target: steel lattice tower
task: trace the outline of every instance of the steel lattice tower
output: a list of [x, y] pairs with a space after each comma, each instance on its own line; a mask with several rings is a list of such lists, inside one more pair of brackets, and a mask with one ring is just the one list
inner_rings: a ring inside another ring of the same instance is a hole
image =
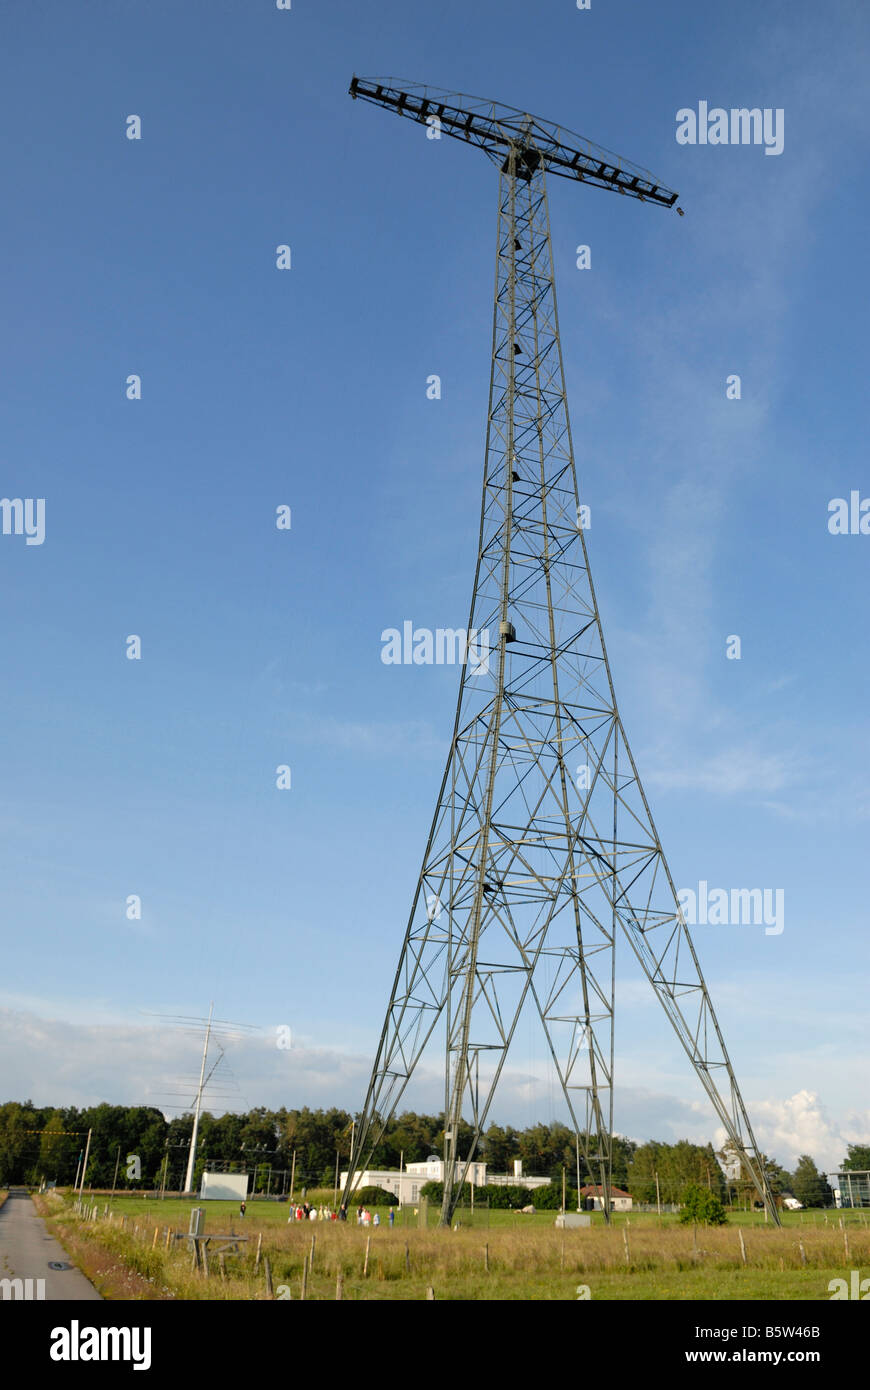
[[[545, 173], [549, 171], [671, 208], [678, 196], [632, 165], [519, 111], [426, 88], [353, 78], [350, 93], [480, 146], [500, 167], [492, 362], [479, 550], [469, 622], [470, 647], [462, 672], [452, 742], [364, 1108], [355, 1133], [344, 1200], [391, 1117], [438, 1020], [446, 1018], [444, 1189], [441, 1223], [449, 1224], [479, 1141], [521, 1012], [526, 1005], [538, 1012], [590, 1178], [601, 1187], [608, 1219], [612, 1163], [615, 946], [620, 932], [627, 938], [774, 1222], [779, 1220], [746, 1111], [618, 711], [586, 549], [571, 439], [556, 304]], [[474, 1136], [465, 1158], [458, 1156], [458, 1129], [466, 1109]]]

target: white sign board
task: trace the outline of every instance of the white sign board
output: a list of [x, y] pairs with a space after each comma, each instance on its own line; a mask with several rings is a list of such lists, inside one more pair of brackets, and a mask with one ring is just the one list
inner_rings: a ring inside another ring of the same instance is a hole
[[200, 1194], [200, 1198], [204, 1200], [227, 1200], [240, 1202], [246, 1199], [249, 1179], [247, 1174], [226, 1174], [205, 1172], [202, 1176], [202, 1184]]

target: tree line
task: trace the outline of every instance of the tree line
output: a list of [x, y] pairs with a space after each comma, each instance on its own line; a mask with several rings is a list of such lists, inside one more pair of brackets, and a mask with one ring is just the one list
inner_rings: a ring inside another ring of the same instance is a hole
[[[193, 1120], [191, 1112], [168, 1121], [159, 1109], [144, 1106], [38, 1107], [26, 1101], [0, 1104], [0, 1186], [51, 1181], [66, 1186], [74, 1181], [89, 1129], [91, 1138], [86, 1181], [91, 1187], [180, 1190], [184, 1184]], [[291, 1172], [296, 1188], [334, 1185], [336, 1168], [347, 1168], [354, 1115], [341, 1109], [267, 1109], [261, 1106], [245, 1113], [201, 1114], [194, 1177], [196, 1186], [206, 1167], [255, 1174], [255, 1191], [286, 1192]], [[612, 1182], [640, 1202], [676, 1202], [688, 1182], [703, 1186], [725, 1201], [739, 1200], [749, 1191], [745, 1177], [727, 1180], [713, 1145], [700, 1146], [685, 1140], [670, 1144], [652, 1141], [642, 1144], [614, 1135]], [[491, 1124], [484, 1134], [478, 1154], [490, 1173], [512, 1173], [514, 1160], [521, 1159], [524, 1175], [546, 1176], [561, 1185], [563, 1167], [569, 1187], [576, 1188], [575, 1132], [560, 1122], [520, 1128]], [[389, 1122], [367, 1166], [392, 1170], [443, 1152], [443, 1116], [405, 1112]], [[792, 1175], [768, 1158], [766, 1166], [775, 1192], [789, 1191], [806, 1205], [828, 1205], [831, 1191], [810, 1156], [803, 1155]], [[850, 1146], [844, 1170], [870, 1169], [870, 1144]], [[458, 1151], [466, 1154], [472, 1137], [469, 1125], [461, 1126]], [[589, 1180], [581, 1158], [580, 1186]]]

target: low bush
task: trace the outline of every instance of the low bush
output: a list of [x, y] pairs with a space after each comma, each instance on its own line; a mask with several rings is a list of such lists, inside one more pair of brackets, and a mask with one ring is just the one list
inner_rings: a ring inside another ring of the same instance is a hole
[[727, 1217], [721, 1200], [708, 1189], [692, 1182], [684, 1188], [680, 1198], [681, 1203], [680, 1222], [684, 1224], [695, 1223], [716, 1226], [726, 1223]]
[[[531, 1192], [531, 1201], [538, 1210], [561, 1210], [562, 1204], [562, 1189], [561, 1180], [557, 1183], [551, 1182], [545, 1187], [534, 1188]], [[577, 1203], [577, 1194], [575, 1189], [571, 1187], [566, 1187], [565, 1200], [567, 1211], [576, 1211]]]
[[398, 1196], [378, 1186], [369, 1186], [361, 1189], [353, 1195], [352, 1202], [353, 1206], [399, 1206]]

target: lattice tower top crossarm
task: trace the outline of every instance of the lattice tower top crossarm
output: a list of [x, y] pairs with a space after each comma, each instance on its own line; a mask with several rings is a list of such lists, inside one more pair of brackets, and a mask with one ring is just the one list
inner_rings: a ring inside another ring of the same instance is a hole
[[665, 187], [648, 171], [566, 129], [509, 106], [424, 85], [406, 83], [399, 79], [367, 79], [354, 76], [348, 90], [352, 97], [366, 100], [423, 124], [436, 117], [442, 132], [480, 148], [500, 166], [513, 148], [521, 147], [528, 180], [543, 161], [548, 173], [586, 183], [664, 207], [675, 207], [679, 194]]

